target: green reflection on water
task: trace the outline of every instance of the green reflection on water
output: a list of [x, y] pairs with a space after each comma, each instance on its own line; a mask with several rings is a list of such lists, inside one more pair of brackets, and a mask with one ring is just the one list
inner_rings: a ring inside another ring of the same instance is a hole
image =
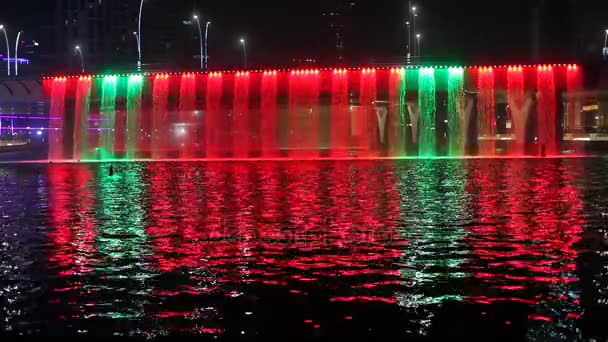
[[[465, 189], [467, 171], [459, 161], [450, 161], [442, 164], [430, 161], [416, 163], [398, 164], [399, 171], [397, 184], [401, 197], [401, 216], [405, 225], [402, 231], [403, 238], [409, 242], [401, 262], [401, 275], [405, 283], [416, 289], [416, 293], [398, 293], [400, 305], [413, 308], [442, 303], [446, 301], [463, 301], [463, 287], [458, 285], [466, 275], [461, 268], [466, 251], [464, 226], [468, 219], [467, 207], [468, 199]], [[409, 181], [414, 174], [418, 182]]]
[[[149, 245], [149, 238], [145, 230], [147, 224], [146, 219], [145, 198], [147, 190], [147, 184], [144, 179], [143, 174], [145, 166], [140, 164], [131, 163], [112, 167], [116, 169], [114, 175], [109, 174], [110, 164], [98, 164], [97, 177], [99, 184], [97, 213], [98, 217], [97, 237], [96, 241], [101, 260], [96, 270], [101, 279], [106, 282], [102, 288], [109, 293], [106, 295], [114, 300], [112, 306], [113, 312], [106, 314], [115, 319], [141, 317], [144, 313], [144, 307], [147, 295], [151, 288], [146, 282], [152, 275], [146, 263], [146, 258], [153, 253]], [[133, 296], [138, 299], [122, 303], [116, 303], [117, 298], [122, 298], [116, 294], [125, 291], [134, 291]], [[125, 279], [129, 280], [134, 283], [125, 288]], [[120, 313], [115, 308], [123, 308]]]

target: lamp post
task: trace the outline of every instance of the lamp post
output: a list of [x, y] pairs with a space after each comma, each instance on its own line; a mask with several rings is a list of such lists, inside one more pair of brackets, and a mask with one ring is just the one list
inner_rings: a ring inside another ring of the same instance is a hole
[[207, 21], [205, 31], [205, 48], [204, 52], [205, 56], [205, 61], [204, 65], [205, 69], [208, 69], [208, 37], [209, 27], [211, 23], [210, 21]]
[[202, 31], [199, 18], [198, 15], [194, 15], [193, 17], [197, 24], [199, 34], [200, 50], [200, 68], [203, 69], [204, 67], [204, 61], [203, 42]]
[[133, 32], [133, 34], [135, 37], [138, 48], [139, 50], [139, 45], [140, 45], [139, 41], [139, 37], [137, 33], [138, 32]]
[[23, 31], [19, 31], [16, 39], [15, 48], [15, 76], [18, 76], [18, 52], [19, 42], [20, 36]]
[[141, 71], [142, 63], [142, 58], [141, 37], [141, 25], [143, 9], [144, 0], [141, 0], [140, 5], [138, 20], [138, 30], [136, 36], [137, 36], [138, 56], [138, 60], [137, 67], [138, 71]]
[[608, 58], [608, 29], [606, 29], [606, 32], [605, 41], [603, 54], [604, 56], [604, 60], [607, 60]]
[[75, 47], [75, 51], [79, 54], [80, 58], [81, 65], [81, 69], [83, 74], [85, 73], [84, 60], [83, 54], [81, 49], [79, 45], [76, 45]]
[[[416, 19], [418, 14], [418, 10], [417, 6], [413, 6], [411, 7], [412, 15], [412, 24], [413, 32], [416, 32]], [[414, 51], [414, 54], [415, 56], [419, 54], [419, 52], [418, 51]]]
[[411, 30], [410, 21], [406, 21], [407, 31], [407, 58], [409, 62], [409, 60], [411, 56]]
[[240, 42], [243, 48], [243, 59], [244, 69], [247, 69], [247, 54], [246, 41], [243, 37], [242, 39], [241, 37]]
[[421, 38], [421, 34], [417, 34], [416, 36], [417, 42], [417, 51], [418, 55], [416, 56], [421, 57], [420, 42]]
[[7, 62], [8, 76], [11, 76], [10, 59], [10, 47], [6, 30], [4, 26], [5, 25], [0, 25], [0, 30], [2, 30], [4, 34], [6, 43], [7, 53]]

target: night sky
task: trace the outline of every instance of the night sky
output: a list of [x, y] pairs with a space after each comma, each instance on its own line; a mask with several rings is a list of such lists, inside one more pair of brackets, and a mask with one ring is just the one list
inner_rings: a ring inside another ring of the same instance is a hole
[[[270, 0], [259, 1], [231, 0], [212, 1], [174, 0], [148, 0], [144, 20], [144, 44], [155, 44], [154, 37], [145, 34], [154, 30], [149, 25], [180, 25], [180, 20], [187, 20], [194, 10], [210, 18], [213, 23], [210, 39], [210, 54], [228, 60], [238, 58], [238, 36], [245, 34], [249, 43], [251, 59], [260, 64], [269, 64], [295, 57], [314, 57], [318, 48], [320, 25], [320, 10], [323, 0], [304, 1]], [[439, 61], [487, 62], [524, 61], [530, 59], [530, 10], [533, 4], [542, 0], [478, 1], [419, 0], [415, 3], [421, 8], [418, 26], [423, 35], [422, 51], [430, 60]], [[543, 59], [547, 61], [565, 59], [585, 59], [595, 55], [598, 59], [608, 21], [608, 1], [586, 0], [548, 0], [543, 16]], [[352, 59], [357, 62], [385, 59], [403, 54], [405, 50], [405, 16], [407, 0], [353, 0], [358, 4], [353, 20]], [[18, 27], [32, 33], [47, 29], [52, 25], [54, 1], [38, 1], [35, 8], [28, 2], [14, 2], [0, 14], [0, 20], [9, 26], [9, 34]]]

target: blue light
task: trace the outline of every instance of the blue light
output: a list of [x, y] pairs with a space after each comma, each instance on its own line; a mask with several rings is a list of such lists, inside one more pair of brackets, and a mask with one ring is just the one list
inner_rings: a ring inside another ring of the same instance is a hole
[[39, 130], [39, 131], [36, 132], [37, 135], [40, 136], [44, 133], [43, 132]]

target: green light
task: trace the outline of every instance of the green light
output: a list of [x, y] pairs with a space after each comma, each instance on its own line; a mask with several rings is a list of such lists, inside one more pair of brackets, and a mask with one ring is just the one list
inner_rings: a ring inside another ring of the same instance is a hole
[[418, 96], [420, 112], [419, 143], [419, 157], [434, 157], [436, 154], [436, 131], [435, 127], [436, 105], [436, 95], [435, 72], [435, 68], [422, 68], [419, 72], [419, 96]]
[[100, 113], [101, 118], [106, 120], [101, 121], [100, 128], [102, 128], [101, 135], [101, 146], [97, 157], [102, 160], [114, 158], [114, 149], [115, 137], [114, 130], [115, 126], [117, 83], [118, 78], [115, 76], [106, 76], [103, 78], [102, 89], [102, 93]]

